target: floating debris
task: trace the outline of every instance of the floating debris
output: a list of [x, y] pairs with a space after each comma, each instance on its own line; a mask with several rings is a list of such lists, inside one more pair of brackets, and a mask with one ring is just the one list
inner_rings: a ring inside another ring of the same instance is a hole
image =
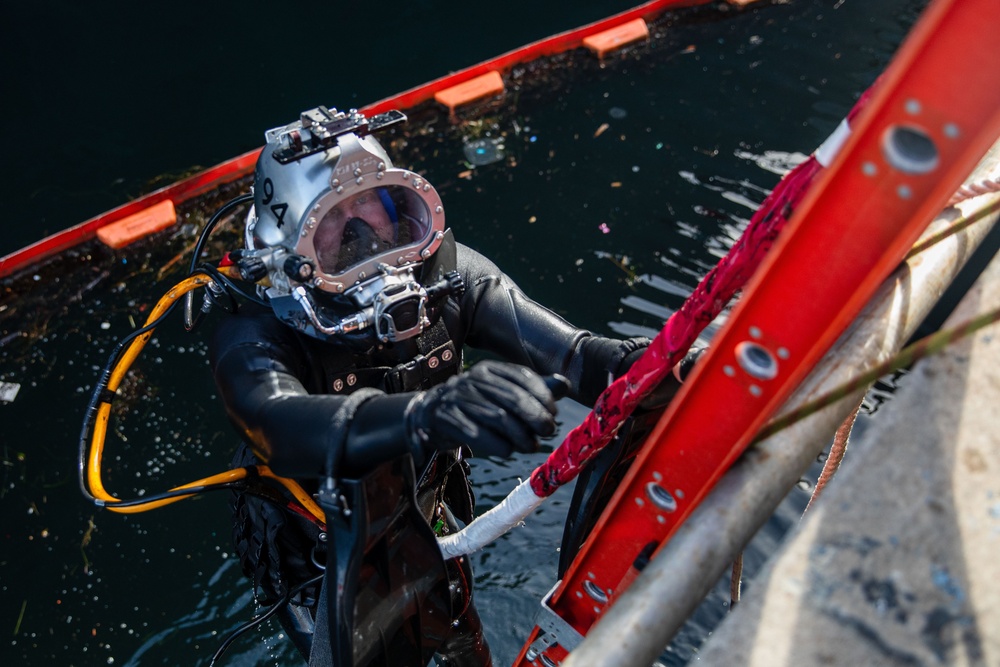
[[611, 126], [607, 123], [602, 123], [597, 129], [594, 134], [594, 138], [598, 137], [606, 131]]
[[475, 166], [485, 166], [502, 160], [505, 156], [502, 139], [485, 138], [468, 142], [463, 146], [463, 151], [468, 161]]
[[22, 603], [19, 615], [14, 628], [13, 634], [15, 637], [18, 635], [24, 616], [27, 604], [27, 598]]
[[611, 231], [608, 225], [607, 224], [602, 222], [598, 227], [598, 228], [602, 233], [607, 234]]
[[[606, 259], [610, 261], [627, 275], [627, 282], [630, 286], [636, 282], [639, 278], [631, 266], [631, 260], [628, 255], [616, 255], [601, 251], [595, 251], [595, 255], [601, 259]], [[608, 233], [610, 229], [604, 232]]]
[[88, 525], [84, 532], [83, 536], [81, 540], [81, 549], [86, 548], [90, 543], [92, 539], [94, 533], [96, 529], [96, 525], [93, 520], [93, 515], [88, 520]]
[[[0, 348], [14, 341], [19, 338], [23, 335], [21, 331], [15, 331], [7, 335], [0, 339]], [[0, 311], [1, 312], [7, 308], [2, 308]]]
[[16, 383], [0, 382], [0, 402], [5, 403], [10, 403], [14, 401], [20, 389], [20, 384]]
[[622, 108], [618, 107], [612, 107], [608, 112], [612, 119], [620, 120], [626, 118], [628, 114], [626, 110]]

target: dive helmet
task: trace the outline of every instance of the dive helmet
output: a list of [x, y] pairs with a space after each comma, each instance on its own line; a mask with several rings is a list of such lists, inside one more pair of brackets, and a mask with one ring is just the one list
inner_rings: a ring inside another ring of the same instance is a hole
[[371, 133], [405, 120], [403, 113], [391, 111], [368, 118], [354, 109], [346, 112], [320, 107], [301, 113], [300, 120], [265, 132], [266, 144], [256, 164], [253, 206], [248, 215], [241, 271], [250, 279], [268, 278], [270, 285], [262, 289], [279, 319], [306, 333], [320, 339], [371, 331], [381, 343], [402, 340], [418, 334], [426, 325], [427, 288], [418, 282], [415, 271], [435, 253], [444, 236], [444, 211], [439, 195], [430, 183], [414, 172], [394, 167], [389, 157]]

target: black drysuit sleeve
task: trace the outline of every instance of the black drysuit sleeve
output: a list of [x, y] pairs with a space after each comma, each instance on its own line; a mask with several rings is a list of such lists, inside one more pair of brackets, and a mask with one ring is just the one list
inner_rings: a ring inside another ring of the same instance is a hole
[[[323, 475], [328, 451], [337, 437], [335, 416], [344, 405], [346, 396], [322, 393], [324, 383], [314, 357], [307, 351], [298, 334], [267, 312], [226, 316], [217, 328], [212, 342], [210, 359], [216, 383], [230, 419], [260, 458], [279, 476], [307, 478]], [[458, 267], [468, 288], [459, 302], [449, 300], [442, 315], [456, 348], [466, 344], [495, 353], [510, 362], [525, 365], [542, 374], [560, 373], [571, 379], [571, 396], [590, 406], [607, 383], [609, 368], [614, 372], [628, 348], [623, 342], [594, 336], [573, 326], [548, 309], [530, 299], [490, 261], [469, 248], [458, 245]], [[359, 405], [349, 420], [341, 473], [359, 473], [374, 464], [409, 451], [420, 457], [406, 428], [405, 411], [414, 394], [375, 394]]]
[[[278, 475], [295, 478], [316, 478], [324, 472], [330, 447], [342, 433], [337, 433], [336, 416], [347, 400], [346, 396], [316, 392], [321, 382], [296, 334], [269, 313], [226, 317], [220, 324], [213, 338], [210, 359], [216, 383], [230, 419], [253, 450]], [[365, 420], [352, 419], [365, 429], [363, 433], [346, 435], [341, 473], [360, 473], [374, 462], [390, 459], [411, 450], [411, 442], [405, 431], [404, 411], [413, 393], [390, 395], [380, 393], [372, 398], [384, 419], [371, 415]]]
[[528, 366], [542, 375], [560, 374], [570, 379], [570, 396], [588, 407], [592, 406], [611, 378], [618, 376], [628, 368], [622, 368], [622, 362], [628, 354], [648, 344], [648, 339], [631, 339], [626, 341], [598, 336], [574, 326], [546, 307], [529, 298], [518, 286], [491, 261], [468, 247], [458, 244], [459, 266], [464, 268], [467, 289], [460, 307], [450, 304], [468, 345], [496, 353], [508, 361]]

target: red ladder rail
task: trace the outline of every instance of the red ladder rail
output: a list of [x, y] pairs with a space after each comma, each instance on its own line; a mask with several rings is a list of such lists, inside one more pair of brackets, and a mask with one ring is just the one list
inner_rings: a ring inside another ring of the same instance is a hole
[[994, 65], [992, 26], [1000, 8], [999, 0], [934, 0], [898, 52], [840, 154], [805, 197], [709, 351], [658, 424], [579, 554], [548, 600], [543, 631], [537, 625], [514, 665], [559, 663], [574, 643], [573, 632], [583, 635], [637, 576], [636, 558], [662, 546], [855, 317], [1000, 134], [1000, 71]]

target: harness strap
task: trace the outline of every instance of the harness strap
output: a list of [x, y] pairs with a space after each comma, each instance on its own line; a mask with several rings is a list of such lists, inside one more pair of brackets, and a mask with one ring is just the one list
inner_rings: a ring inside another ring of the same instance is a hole
[[332, 590], [326, 589], [326, 599], [330, 636], [330, 649], [336, 664], [348, 665], [353, 664], [353, 629], [354, 601], [358, 579], [358, 569], [365, 544], [363, 518], [354, 514], [361, 508], [349, 506], [341, 492], [337, 469], [344, 450], [350, 423], [361, 404], [383, 392], [370, 388], [363, 388], [347, 397], [333, 415], [331, 427], [332, 437], [327, 457], [326, 472], [319, 494], [319, 502], [326, 515], [333, 543], [327, 551], [326, 577], [334, 576], [337, 586]]
[[439, 383], [457, 372], [460, 356], [443, 321], [440, 319], [417, 338], [418, 353], [414, 358], [394, 366], [384, 366], [368, 367], [352, 358], [342, 370], [330, 374], [330, 392], [336, 394], [352, 394], [362, 388], [380, 388], [390, 394], [424, 389]]

